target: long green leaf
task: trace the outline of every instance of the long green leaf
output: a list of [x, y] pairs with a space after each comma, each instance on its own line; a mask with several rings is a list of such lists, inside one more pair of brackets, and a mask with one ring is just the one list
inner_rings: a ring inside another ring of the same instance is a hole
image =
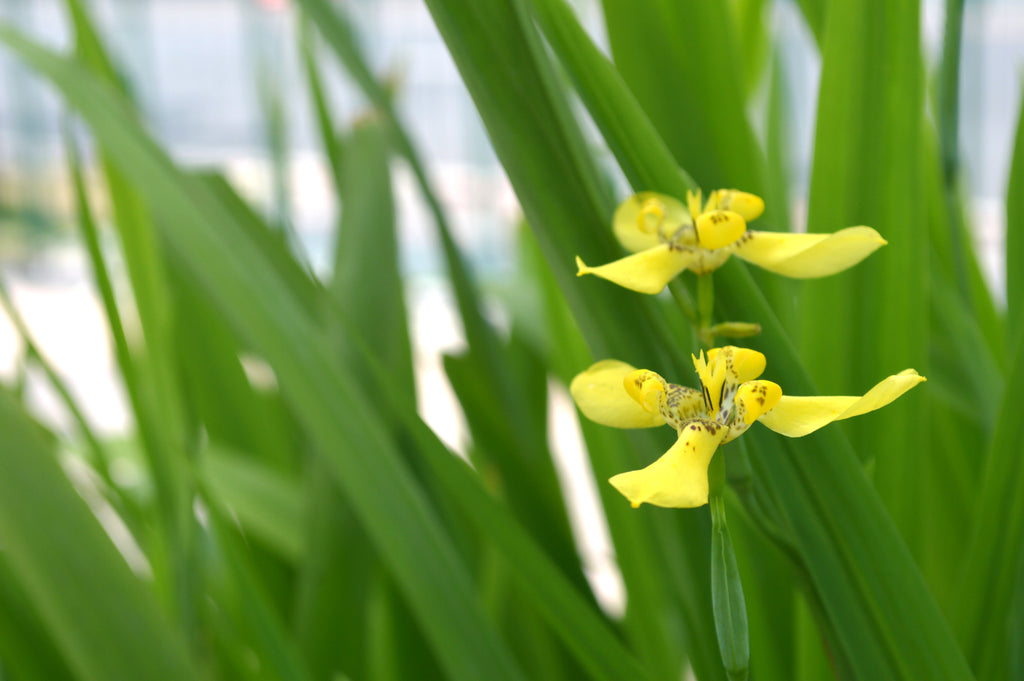
[[624, 173], [637, 191], [659, 191], [682, 197], [690, 190], [697, 190], [697, 184], [675, 161], [625, 82], [608, 59], [597, 48], [576, 19], [565, 0], [533, 0], [532, 6], [546, 36], [576, 83], [577, 89], [613, 151]]
[[1019, 266], [1019, 262], [1024, 262], [1024, 101], [1021, 102], [1010, 173], [1006, 196], [1006, 250], [1005, 255], [1007, 286], [1007, 318], [1010, 341], [1017, 339], [1024, 327], [1024, 274]]
[[1015, 389], [1024, 379], [1024, 338], [1020, 336], [1004, 392], [994, 433], [991, 440], [982, 485], [976, 493], [979, 505], [975, 518], [974, 531], [959, 582], [963, 587], [960, 591], [953, 622], [978, 678], [1010, 678], [1010, 646], [1015, 646], [1010, 637], [1011, 608], [1019, 580], [1019, 567], [1024, 556], [1024, 495], [1019, 494], [1024, 478], [1024, 463], [1020, 454], [1020, 443], [1024, 437], [1024, 423], [1020, 417], [1019, 400]]
[[765, 190], [763, 158], [745, 113], [746, 99], [741, 55], [746, 53], [747, 46], [741, 44], [729, 3], [695, 1], [636, 3], [625, 0], [602, 0], [614, 62], [679, 163], [707, 190], [734, 186], [763, 195]]
[[[808, 574], [810, 589], [836, 634], [834, 654], [860, 678], [972, 678], [946, 622], [924, 584], [905, 545], [867, 479], [863, 469], [841, 431], [832, 426], [798, 441], [784, 441], [776, 435], [761, 431], [748, 434], [759, 482], [770, 486], [794, 538], [796, 550]], [[759, 346], [769, 358], [767, 376], [785, 376], [784, 391], [794, 394], [817, 394], [815, 388], [785, 332], [742, 267], [732, 263], [719, 271], [717, 291], [722, 296], [725, 315], [741, 308], [757, 313], [765, 329]]]
[[[428, 5], [471, 93], [543, 252], [597, 357], [617, 356], [645, 366], [686, 368], [674, 352], [674, 341], [657, 311], [658, 305], [599, 282], [576, 281], [572, 255], [579, 253], [585, 258], [610, 259], [619, 251], [609, 230], [612, 202], [599, 191], [600, 183], [555, 77], [536, 34], [521, 7], [498, 2], [479, 2], [470, 7], [448, 0], [435, 0]], [[707, 556], [687, 548], [708, 545], [707, 519], [696, 513], [672, 517], [635, 514], [620, 497], [603, 497], [633, 608], [627, 609], [625, 626], [631, 641], [655, 675], [674, 676], [686, 652], [717, 659], [713, 627], [691, 628], [701, 612], [711, 613]], [[600, 480], [637, 463], [635, 458], [627, 465], [623, 438], [614, 435], [604, 460], [594, 467]], [[674, 599], [686, 594], [686, 604], [666, 613], [665, 584], [676, 586], [669, 592]], [[721, 666], [700, 666], [702, 676], [722, 675]], [[691, 637], [690, 651], [679, 646], [681, 628]], [[639, 435], [653, 453], [659, 439]], [[679, 621], [691, 617], [686, 627]]]
[[0, 430], [5, 434], [0, 444], [0, 533], [3, 537], [5, 562], [69, 666], [82, 680], [105, 681], [112, 679], [174, 679], [197, 678], [180, 635], [161, 618], [154, 596], [131, 571], [85, 503], [61, 471], [53, 451], [34, 424], [5, 391], [0, 391]]
[[411, 604], [449, 674], [456, 679], [495, 678], [520, 679], [521, 674], [473, 602], [473, 590], [465, 566], [460, 563], [433, 510], [399, 458], [389, 436], [330, 353], [323, 336], [276, 278], [261, 276], [272, 271], [234, 219], [200, 183], [179, 173], [139, 128], [118, 95], [77, 66], [29, 42], [15, 32], [3, 28], [0, 38], [36, 69], [54, 82], [68, 100], [88, 121], [113, 163], [124, 170], [131, 169], [139, 190], [168, 228], [161, 233], [170, 247], [186, 261], [230, 322], [274, 367], [282, 392], [309, 432], [317, 451], [345, 492]]
[[[145, 448], [157, 495], [161, 532], [154, 537], [155, 542], [169, 546], [165, 555], [169, 562], [154, 560], [154, 569], [159, 573], [167, 572], [172, 579], [156, 581], [168, 590], [162, 596], [187, 628], [194, 626], [197, 601], [193, 582], [194, 566], [189, 565], [192, 548], [194, 521], [191, 514], [191, 489], [184, 455], [187, 450], [185, 411], [180, 385], [174, 371], [175, 361], [173, 304], [152, 218], [128, 181], [126, 173], [115, 168], [103, 157], [102, 163], [116, 226], [141, 328], [144, 347], [128, 357], [120, 348], [117, 354], [127, 391]], [[126, 85], [105, 49], [82, 0], [65, 0], [75, 36], [77, 57], [100, 79], [121, 93], [128, 91]], [[102, 277], [100, 260], [94, 260], [94, 270], [98, 278]], [[110, 327], [118, 327], [116, 317], [111, 317]]]
[[[929, 307], [928, 271], [929, 233], [926, 217], [922, 160], [924, 116], [918, 4], [832, 0], [829, 9], [829, 27], [825, 41], [808, 224], [809, 232], [828, 232], [859, 223], [874, 226], [890, 244], [851, 271], [806, 285], [802, 304], [801, 352], [816, 382], [830, 393], [865, 390], [873, 380], [912, 366], [927, 375]], [[875, 482], [915, 554], [922, 552], [921, 486], [915, 484], [919, 470], [928, 464], [922, 444], [928, 436], [926, 395], [920, 390], [873, 416], [873, 428], [849, 428], [856, 449], [876, 459]]]

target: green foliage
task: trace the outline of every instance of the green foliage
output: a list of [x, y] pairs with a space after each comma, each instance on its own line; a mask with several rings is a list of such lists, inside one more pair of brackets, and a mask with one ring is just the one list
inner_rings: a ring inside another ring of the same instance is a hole
[[[343, 9], [326, 0], [301, 0], [303, 62], [318, 133], [341, 208], [330, 275], [312, 274], [283, 230], [289, 215], [260, 216], [221, 177], [185, 171], [148, 136], [125, 81], [80, 0], [67, 0], [75, 53], [63, 57], [0, 25], [0, 43], [54, 87], [91, 133], [132, 298], [116, 297], [82, 158], [68, 145], [79, 226], [138, 433], [126, 449], [97, 437], [1, 286], [0, 299], [26, 346], [25, 363], [40, 368], [75, 418], [71, 442], [50, 434], [23, 408], [16, 384], [0, 390], [0, 679], [50, 679], [678, 679], [688, 668], [700, 680], [754, 679], [1018, 679], [1024, 662], [1024, 471], [1016, 387], [1024, 378], [1020, 273], [1024, 134], [1018, 131], [1007, 201], [1007, 315], [982, 280], [959, 191], [956, 92], [962, 5], [951, 0], [936, 116], [929, 110], [917, 3], [841, 0], [799, 2], [823, 59], [808, 220], [812, 233], [870, 224], [890, 243], [852, 271], [797, 286], [731, 261], [696, 289], [689, 273], [671, 287], [676, 298], [640, 296], [594, 278], [576, 279], [572, 257], [603, 263], [622, 255], [609, 226], [618, 200], [595, 152], [603, 143], [630, 186], [683, 196], [689, 188], [737, 187], [766, 197], [768, 229], [788, 228], [787, 85], [766, 2], [602, 2], [612, 56], [598, 50], [565, 0], [426, 0], [526, 217], [506, 331], [495, 328], [393, 99], [402, 96], [373, 76]], [[566, 506], [570, 495], [550, 442], [550, 384], [566, 384], [595, 359], [615, 357], [687, 382], [698, 336], [684, 306], [721, 320], [758, 322], [764, 331], [746, 343], [768, 356], [767, 376], [788, 394], [859, 393], [885, 375], [914, 366], [930, 381], [880, 413], [794, 441], [756, 427], [719, 453], [729, 487], [710, 509], [632, 509], [605, 479], [645, 464], [666, 447], [664, 431], [620, 432], [583, 421], [581, 428], [627, 596], [622, 617], [603, 611], [588, 582]], [[472, 439], [469, 464], [453, 454], [415, 413], [416, 375], [399, 253], [391, 166], [397, 157], [410, 165], [436, 227], [468, 347], [443, 359]], [[372, 105], [358, 123], [335, 120], [323, 83], [322, 42]], [[118, 482], [109, 465], [121, 455], [143, 467], [146, 493]], [[282, 172], [288, 121], [276, 117], [272, 140]], [[571, 104], [576, 96], [596, 125], [596, 144]]]

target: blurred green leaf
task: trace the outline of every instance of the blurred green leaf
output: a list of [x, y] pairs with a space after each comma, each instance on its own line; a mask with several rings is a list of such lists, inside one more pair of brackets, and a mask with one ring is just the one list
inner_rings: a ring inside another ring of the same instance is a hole
[[[680, 165], [686, 168], [701, 187], [707, 190], [733, 186], [761, 195], [765, 195], [764, 160], [746, 115], [746, 92], [742, 58], [751, 46], [741, 44], [730, 3], [687, 0], [679, 2], [635, 3], [625, 0], [603, 0], [606, 27], [615, 64]], [[766, 197], [769, 210], [775, 201]]]
[[336, 195], [342, 196], [342, 146], [339, 139], [339, 133], [333, 120], [328, 102], [328, 96], [323, 84], [320, 68], [317, 62], [317, 44], [309, 21], [301, 21], [300, 26], [300, 37], [303, 65], [310, 90], [321, 145], [327, 157]]
[[1006, 250], [1005, 255], [1007, 286], [1007, 309], [1008, 337], [1013, 343], [1024, 329], [1024, 275], [1017, 263], [1024, 262], [1024, 102], [1021, 103], [1006, 195]]
[[[924, 120], [919, 8], [916, 2], [898, 4], [836, 0], [829, 4], [829, 26], [824, 47], [808, 225], [809, 232], [827, 232], [862, 223], [876, 228], [889, 244], [850, 271], [806, 284], [802, 302], [801, 353], [809, 370], [826, 394], [865, 391], [873, 382], [910, 366], [928, 375], [929, 243], [922, 160]], [[876, 487], [915, 554], [922, 552], [922, 488], [914, 483], [921, 468], [929, 464], [924, 446], [928, 438], [926, 390], [920, 390], [872, 416], [872, 427], [845, 427], [858, 451], [874, 459]]]
[[544, 32], [562, 63], [574, 80], [579, 93], [602, 132], [627, 178], [637, 191], [659, 191], [684, 198], [687, 190], [697, 190], [697, 184], [675, 161], [654, 127], [613, 65], [597, 48], [577, 20], [565, 0], [534, 0], [531, 4]]
[[248, 457], [211, 445], [200, 460], [200, 477], [208, 491], [207, 499], [223, 507], [223, 511], [233, 513], [244, 530], [267, 544], [291, 561], [298, 561], [303, 553], [303, 490], [298, 481], [286, 478], [278, 471]]
[[[757, 485], [766, 485], [781, 514], [779, 521], [794, 541], [794, 548], [807, 574], [808, 593], [835, 635], [829, 641], [833, 658], [840, 670], [848, 667], [856, 678], [972, 678], [946, 623], [926, 587], [904, 543], [869, 482], [863, 468], [840, 429], [833, 426], [798, 440], [786, 440], [757, 428], [745, 436]], [[791, 343], [742, 265], [733, 262], [720, 269], [716, 284], [722, 316], [733, 316], [740, 308], [756, 315], [765, 329], [756, 346], [768, 356], [767, 378], [786, 377], [782, 389], [789, 394], [818, 394]]]
[[1024, 556], [1024, 496], [1019, 493], [1024, 477], [1024, 461], [1020, 455], [1020, 443], [1024, 437], [1024, 423], [1020, 417], [1019, 398], [1014, 388], [1024, 380], [1024, 337], [1019, 337], [999, 410], [995, 428], [988, 450], [982, 485], [975, 492], [977, 503], [973, 535], [966, 551], [957, 604], [952, 620], [965, 652], [979, 679], [1012, 678], [1009, 672], [1011, 637], [1010, 612], [1019, 579], [1019, 567]]
[[[378, 122], [366, 122], [357, 125], [345, 144], [347, 150], [342, 169], [342, 217], [335, 245], [333, 275], [327, 292], [349, 327], [357, 330], [364, 342], [374, 348], [382, 362], [389, 367], [392, 381], [406, 394], [408, 409], [415, 409], [415, 384], [402, 278], [399, 271], [399, 256], [389, 164], [390, 147], [386, 129]], [[359, 374], [359, 363], [349, 348], [348, 364]], [[344, 347], [345, 335], [336, 328], [335, 341]]]
[[162, 618], [153, 595], [131, 571], [81, 497], [60, 470], [52, 448], [41, 437], [34, 424], [5, 391], [0, 391], [0, 430], [5, 434], [0, 443], [0, 534], [4, 539], [4, 561], [65, 660], [78, 678], [99, 681], [114, 679], [174, 679], [197, 678], [181, 638]]
[[[152, 218], [128, 179], [131, 171], [115, 167], [103, 156], [101, 161], [110, 199], [111, 209], [132, 291], [144, 346], [128, 354], [120, 349], [117, 355], [157, 493], [160, 532], [153, 535], [153, 541], [168, 546], [167, 552], [151, 551], [155, 571], [171, 578], [156, 580], [165, 603], [169, 604], [186, 628], [194, 627], [197, 600], [193, 580], [195, 568], [188, 564], [193, 554], [194, 520], [191, 516], [191, 490], [186, 461], [189, 441], [186, 431], [185, 410], [181, 386], [175, 374], [174, 315], [170, 289]], [[128, 97], [127, 86], [107, 52], [81, 0], [65, 0], [74, 30], [77, 55], [82, 66], [90, 70], [97, 78], [125, 96], [123, 113], [134, 122], [137, 117]], [[93, 253], [94, 274], [101, 279], [103, 266]], [[118, 323], [116, 315], [109, 322], [116, 336]], [[109, 315], [113, 308], [108, 303], [106, 309]]]
[[75, 678], [33, 606], [9, 570], [5, 560], [0, 560], [0, 658], [4, 674], [14, 678], [32, 681], [70, 681]]
[[362, 399], [362, 393], [338, 367], [314, 321], [306, 316], [235, 219], [200, 182], [179, 173], [144, 134], [115, 93], [80, 68], [4, 28], [0, 38], [58, 86], [67, 99], [86, 118], [115, 165], [132, 169], [137, 186], [161, 218], [162, 233], [171, 249], [187, 262], [232, 326], [274, 367], [283, 393], [356, 510], [434, 644], [442, 663], [453, 678], [521, 678], [519, 670], [475, 605], [470, 579], [422, 492], [398, 456], [387, 432]]

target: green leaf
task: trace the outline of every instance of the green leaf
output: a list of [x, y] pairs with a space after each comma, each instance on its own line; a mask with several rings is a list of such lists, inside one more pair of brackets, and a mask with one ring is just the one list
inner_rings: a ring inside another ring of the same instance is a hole
[[[764, 160], [745, 114], [746, 94], [741, 57], [749, 47], [741, 44], [729, 3], [686, 0], [680, 2], [634, 3], [627, 0], [603, 0], [605, 21], [614, 62], [679, 163], [689, 171], [700, 186], [708, 190], [732, 186], [764, 196]], [[769, 200], [765, 202], [769, 208], [775, 201]]]
[[300, 25], [300, 37], [303, 65], [309, 85], [320, 141], [328, 160], [336, 196], [342, 195], [342, 146], [330, 110], [319, 67], [316, 58], [316, 42], [309, 21], [302, 21]]
[[677, 164], [655, 128], [614, 66], [598, 49], [580, 25], [565, 0], [533, 0], [532, 6], [544, 33], [564, 66], [573, 78], [577, 89], [628, 179], [636, 191], [658, 191], [684, 198], [687, 190], [698, 190], [696, 182]]
[[26, 595], [11, 573], [5, 561], [0, 559], [0, 659], [3, 670], [13, 678], [35, 681], [70, 681], [75, 678]]
[[3, 537], [5, 563], [69, 667], [83, 680], [106, 681], [113, 679], [173, 679], [198, 678], [179, 634], [163, 620], [153, 595], [131, 571], [81, 497], [62, 473], [51, 448], [42, 438], [36, 426], [5, 391], [0, 391], [0, 430], [5, 434], [0, 443], [0, 533]]
[[233, 216], [203, 184], [178, 172], [139, 128], [123, 102], [109, 88], [75, 65], [29, 42], [13, 31], [2, 29], [0, 38], [36, 69], [54, 82], [69, 102], [90, 122], [93, 131], [113, 162], [124, 171], [131, 170], [136, 186], [156, 213], [168, 246], [188, 264], [234, 329], [265, 357], [275, 370], [282, 393], [309, 434], [314, 446], [351, 502], [431, 640], [447, 672], [455, 679], [521, 678], [521, 673], [475, 604], [470, 578], [422, 491], [398, 455], [389, 434], [366, 403], [363, 392], [340, 369], [315, 321], [307, 317]]
[[[782, 514], [781, 522], [793, 539], [795, 552], [807, 574], [809, 592], [835, 634], [831, 652], [840, 668], [849, 667], [856, 678], [903, 678], [968, 679], [972, 677], [943, 617], [927, 589], [903, 541], [870, 484], [849, 443], [834, 425], [792, 442], [758, 428], [745, 435], [757, 484], [765, 486]], [[765, 328], [757, 346], [768, 356], [767, 378], [784, 377], [783, 391], [792, 394], [818, 394], [785, 333], [742, 265], [732, 263], [719, 270], [716, 283], [722, 314], [731, 316], [741, 309], [756, 315]]]
[[724, 665], [731, 679], [747, 679], [750, 663], [749, 636], [746, 606], [731, 537], [725, 518], [724, 499], [720, 496], [713, 496], [710, 501], [712, 516], [711, 570], [712, 600], [719, 645]]
[[[926, 220], [923, 164], [924, 121], [918, 4], [833, 0], [829, 7], [829, 29], [825, 40], [807, 231], [830, 232], [852, 225], [867, 224], [877, 229], [889, 244], [848, 272], [806, 283], [802, 302], [801, 353], [817, 384], [829, 395], [864, 391], [883, 377], [910, 367], [927, 376], [929, 311], [929, 229]], [[925, 516], [921, 512], [923, 488], [915, 483], [920, 469], [929, 464], [923, 443], [928, 439], [926, 390], [910, 395], [872, 416], [872, 428], [848, 426], [855, 449], [875, 459], [875, 485], [915, 554], [920, 556]]]
[[[399, 270], [399, 257], [389, 163], [390, 147], [386, 129], [378, 122], [358, 124], [344, 144], [347, 150], [342, 169], [342, 218], [335, 245], [333, 275], [327, 292], [349, 327], [358, 329], [362, 341], [374, 348], [383, 363], [391, 368], [391, 379], [407, 396], [408, 409], [415, 409], [415, 386], [402, 280]], [[348, 364], [359, 374], [359, 361], [350, 355]], [[345, 335], [334, 330], [338, 342], [344, 345]]]
[[1024, 335], [1019, 338], [988, 451], [982, 484], [975, 492], [978, 506], [974, 519], [974, 533], [966, 550], [958, 601], [952, 620], [965, 652], [979, 678], [1009, 678], [1010, 613], [1020, 574], [1019, 567], [1024, 559], [1024, 495], [1019, 494], [1024, 479], [1024, 468], [1019, 445], [1024, 437], [1024, 423], [1020, 417], [1019, 397], [1015, 389], [1024, 379]]
[[286, 478], [278, 471], [248, 457], [211, 445], [200, 461], [199, 475], [207, 490], [206, 498], [236, 515], [241, 527], [255, 538], [260, 539], [286, 559], [297, 562], [303, 554], [303, 542], [302, 531], [304, 511], [302, 498], [303, 490], [297, 481]]
[[[601, 190], [601, 181], [530, 21], [517, 3], [477, 2], [470, 8], [452, 0], [432, 0], [428, 5], [471, 94], [553, 274], [597, 357], [615, 356], [647, 367], [678, 367], [678, 375], [689, 370], [675, 352], [677, 342], [660, 316], [660, 305], [602, 282], [576, 280], [573, 254], [611, 259], [619, 252], [609, 229], [613, 204]], [[623, 626], [631, 643], [654, 675], [675, 676], [687, 652], [702, 678], [722, 677], [711, 620], [707, 557], [687, 548], [709, 545], [707, 519], [695, 514], [668, 517], [634, 512], [611, 487], [600, 486], [631, 603]], [[620, 434], [589, 435], [607, 442], [600, 455], [593, 443], [589, 446], [599, 480], [626, 469], [628, 444]], [[649, 444], [652, 453], [657, 439], [642, 435], [635, 441]], [[584, 368], [590, 357], [575, 357], [577, 370]], [[680, 627], [691, 645], [680, 648]], [[678, 607], [666, 607], [666, 586], [671, 585], [667, 595]]]
[[1006, 197], [1006, 250], [1005, 254], [1007, 285], [1007, 313], [1008, 337], [1014, 342], [1024, 328], [1024, 275], [1018, 265], [1024, 257], [1024, 100], [1022, 100], [1017, 127]]

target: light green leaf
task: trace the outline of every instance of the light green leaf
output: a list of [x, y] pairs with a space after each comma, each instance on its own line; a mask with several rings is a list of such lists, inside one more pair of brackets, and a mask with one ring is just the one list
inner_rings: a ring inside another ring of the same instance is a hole
[[12, 579], [16, 581], [66, 662], [80, 680], [99, 681], [118, 679], [177, 680], [197, 677], [180, 636], [161, 616], [153, 594], [129, 568], [78, 493], [72, 487], [59, 466], [53, 452], [35, 425], [5, 390], [0, 392], [0, 430], [5, 434], [0, 443], [0, 534], [3, 538], [3, 553]]

